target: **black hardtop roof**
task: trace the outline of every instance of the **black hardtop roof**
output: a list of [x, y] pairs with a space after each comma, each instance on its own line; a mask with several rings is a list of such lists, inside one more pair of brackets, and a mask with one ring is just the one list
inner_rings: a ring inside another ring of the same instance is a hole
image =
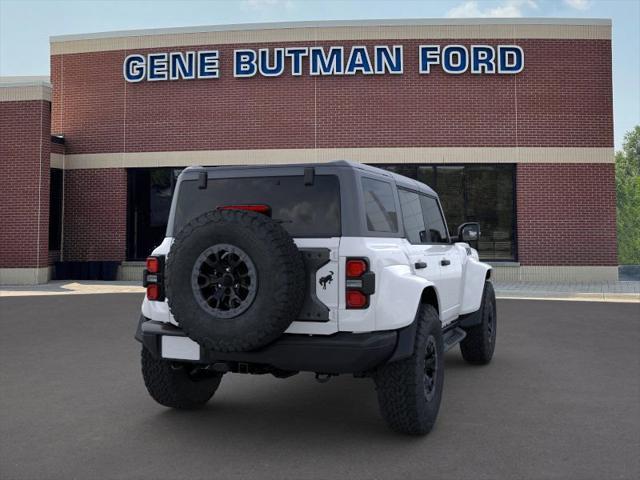
[[425, 193], [434, 196], [438, 196], [432, 188], [421, 182], [393, 172], [358, 162], [347, 160], [335, 160], [337, 161], [314, 163], [276, 164], [234, 165], [210, 166], [192, 166], [185, 169], [185, 172], [206, 170], [211, 172], [213, 171], [218, 174], [236, 171], [257, 170], [266, 170], [314, 167], [332, 167], [353, 169], [368, 173], [393, 179], [396, 184], [400, 186]]

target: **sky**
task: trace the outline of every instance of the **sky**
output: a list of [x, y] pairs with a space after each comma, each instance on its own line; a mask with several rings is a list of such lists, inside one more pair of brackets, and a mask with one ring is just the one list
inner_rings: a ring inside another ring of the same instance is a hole
[[196, 0], [105, 1], [79, 0], [0, 0], [0, 76], [20, 75], [49, 75], [49, 36], [133, 29], [263, 22], [405, 18], [432, 18], [513, 17], [610, 18], [613, 23], [613, 69], [615, 147], [621, 148], [624, 133], [640, 123], [640, 0], [347, 0], [220, 0], [216, 1]]

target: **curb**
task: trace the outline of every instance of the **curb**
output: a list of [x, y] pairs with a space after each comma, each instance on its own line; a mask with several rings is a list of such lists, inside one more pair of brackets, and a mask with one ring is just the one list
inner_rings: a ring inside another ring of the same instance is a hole
[[[496, 299], [507, 300], [566, 301], [589, 302], [634, 303], [640, 303], [640, 294], [630, 293], [546, 293], [542, 292], [534, 294], [523, 291], [512, 291], [508, 292], [496, 292]], [[103, 294], [127, 294], [132, 293], [141, 294], [145, 292], [144, 287], [131, 285], [120, 285], [114, 286], [69, 284], [64, 286], [62, 290], [34, 290], [18, 289], [0, 290], [0, 298], [43, 296], [57, 296]]]
[[496, 293], [496, 298], [506, 300], [530, 300], [565, 301], [588, 302], [630, 303], [640, 303], [640, 295], [636, 294], [604, 293], [594, 293], [548, 294], [543, 293], [534, 295], [523, 292], [510, 292], [508, 293]]

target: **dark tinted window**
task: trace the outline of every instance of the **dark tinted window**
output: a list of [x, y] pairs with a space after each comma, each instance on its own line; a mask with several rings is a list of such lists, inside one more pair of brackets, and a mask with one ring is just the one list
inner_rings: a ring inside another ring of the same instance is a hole
[[390, 233], [398, 231], [398, 226], [395, 202], [391, 185], [387, 182], [366, 178], [362, 178], [362, 184], [364, 196], [365, 210], [368, 230], [376, 232], [385, 232]]
[[403, 222], [406, 235], [410, 243], [415, 244], [425, 243], [426, 238], [426, 231], [421, 204], [420, 197], [417, 193], [402, 189], [398, 189], [401, 207]]
[[168, 168], [128, 169], [128, 206], [127, 229], [127, 260], [138, 260], [145, 259], [155, 247], [161, 243], [165, 235], [172, 197], [177, 178], [182, 169]]
[[464, 222], [480, 222], [482, 235], [479, 241], [471, 242], [471, 246], [478, 249], [481, 260], [516, 260], [516, 225], [514, 188], [516, 179], [514, 164], [429, 165], [425, 164], [379, 165], [375, 166], [399, 173], [427, 184], [437, 192], [448, 224], [450, 235], [457, 236], [457, 227]]
[[438, 203], [434, 198], [423, 195], [420, 195], [424, 219], [427, 229], [427, 237], [426, 241], [429, 243], [443, 243], [448, 242], [448, 238], [444, 222]]
[[49, 215], [49, 250], [54, 251], [60, 250], [61, 244], [62, 209], [63, 171], [59, 169], [51, 169]]
[[339, 179], [332, 175], [315, 175], [313, 185], [305, 185], [303, 176], [213, 179], [209, 179], [207, 189], [198, 189], [198, 181], [186, 181], [181, 184], [176, 209], [173, 235], [177, 234], [186, 223], [204, 213], [226, 205], [267, 204], [271, 209], [273, 219], [279, 221], [292, 237], [323, 237], [340, 236], [340, 202]]

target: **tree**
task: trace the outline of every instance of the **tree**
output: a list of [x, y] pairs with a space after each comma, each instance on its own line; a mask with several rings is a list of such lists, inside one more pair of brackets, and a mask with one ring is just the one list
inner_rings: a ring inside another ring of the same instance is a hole
[[622, 151], [616, 152], [615, 163], [617, 202], [617, 225], [618, 247], [618, 258], [620, 264], [640, 264], [640, 124], [625, 135]]

